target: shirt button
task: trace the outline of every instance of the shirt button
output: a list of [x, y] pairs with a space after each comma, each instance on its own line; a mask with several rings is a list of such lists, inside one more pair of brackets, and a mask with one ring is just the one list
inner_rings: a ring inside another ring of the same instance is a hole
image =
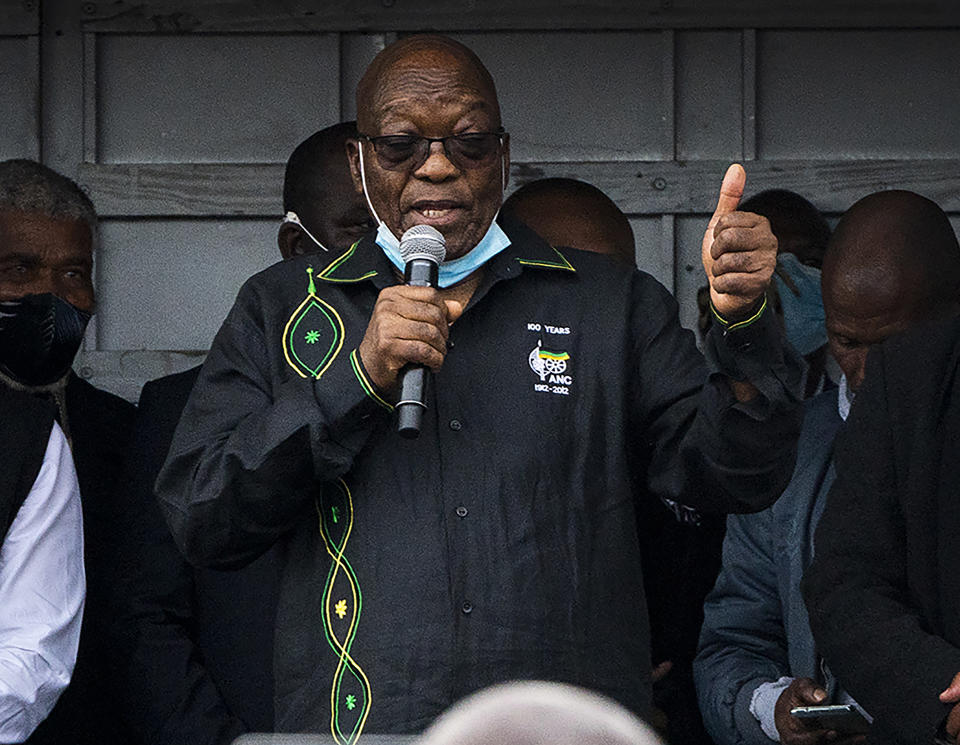
[[462, 603], [461, 609], [463, 614], [468, 615], [472, 612], [473, 608], [472, 604], [468, 600]]
[[458, 506], [456, 509], [456, 513], [458, 517], [462, 518], [466, 517], [468, 513], [468, 509], [464, 506]]
[[463, 425], [458, 419], [454, 419], [449, 422], [449, 426], [451, 430], [456, 431], [460, 431]]
[[452, 339], [448, 339], [447, 343], [447, 347], [448, 349], [452, 349], [455, 347], [455, 343]]

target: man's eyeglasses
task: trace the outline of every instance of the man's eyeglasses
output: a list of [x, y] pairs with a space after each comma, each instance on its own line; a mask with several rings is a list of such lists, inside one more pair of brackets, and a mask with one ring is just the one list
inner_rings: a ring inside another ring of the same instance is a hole
[[499, 152], [505, 133], [502, 127], [493, 132], [472, 132], [438, 138], [431, 138], [412, 135], [386, 135], [373, 137], [361, 134], [358, 138], [370, 142], [374, 149], [379, 165], [386, 170], [396, 171], [417, 169], [427, 160], [433, 142], [441, 142], [446, 156], [454, 166], [461, 170], [477, 168], [489, 164]]

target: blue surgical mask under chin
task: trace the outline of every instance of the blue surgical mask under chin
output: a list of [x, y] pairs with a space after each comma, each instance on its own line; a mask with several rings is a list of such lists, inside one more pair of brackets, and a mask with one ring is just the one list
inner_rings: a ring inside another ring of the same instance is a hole
[[[821, 293], [820, 270], [802, 264], [794, 254], [782, 253], [777, 256], [778, 271], [774, 275], [782, 309], [786, 338], [800, 355], [808, 355], [826, 343], [825, 317]], [[778, 274], [786, 274], [796, 289], [791, 288]]]
[[[495, 215], [485, 234], [478, 244], [460, 258], [441, 263], [439, 267], [438, 287], [447, 288], [463, 280], [500, 252], [510, 245], [510, 240], [497, 223]], [[405, 266], [400, 254], [400, 241], [379, 217], [369, 198], [365, 178], [363, 147], [359, 146], [359, 162], [364, 194], [369, 211], [378, 224], [376, 242], [395, 267], [402, 273]]]
[[[496, 222], [495, 217], [484, 236], [478, 244], [462, 257], [441, 263], [439, 267], [438, 285], [442, 288], [449, 287], [463, 280], [504, 249], [510, 245], [510, 240]], [[400, 255], [399, 241], [390, 229], [381, 221], [377, 230], [376, 242], [400, 272], [404, 272], [404, 263]]]

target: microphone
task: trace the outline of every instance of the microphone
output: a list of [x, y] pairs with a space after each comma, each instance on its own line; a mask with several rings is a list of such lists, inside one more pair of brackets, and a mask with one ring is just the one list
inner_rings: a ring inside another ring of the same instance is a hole
[[[406, 285], [437, 287], [439, 267], [446, 255], [445, 239], [439, 231], [428, 225], [415, 225], [404, 232], [400, 240], [399, 249], [400, 255], [405, 264], [404, 279]], [[398, 433], [405, 438], [412, 439], [418, 437], [420, 433], [423, 413], [426, 408], [427, 369], [422, 365], [408, 364], [400, 372], [400, 389], [399, 400], [395, 407], [398, 414]]]

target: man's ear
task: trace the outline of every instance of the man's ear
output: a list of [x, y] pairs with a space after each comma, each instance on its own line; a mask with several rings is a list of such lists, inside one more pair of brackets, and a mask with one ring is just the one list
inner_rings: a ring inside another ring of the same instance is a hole
[[302, 243], [303, 233], [295, 224], [289, 223], [284, 223], [279, 227], [277, 238], [278, 247], [283, 258], [288, 259], [295, 256], [299, 256], [304, 254]]
[[350, 138], [345, 141], [346, 153], [350, 169], [351, 177], [357, 194], [363, 194], [363, 186], [360, 168], [359, 151], [361, 144], [357, 138]]

